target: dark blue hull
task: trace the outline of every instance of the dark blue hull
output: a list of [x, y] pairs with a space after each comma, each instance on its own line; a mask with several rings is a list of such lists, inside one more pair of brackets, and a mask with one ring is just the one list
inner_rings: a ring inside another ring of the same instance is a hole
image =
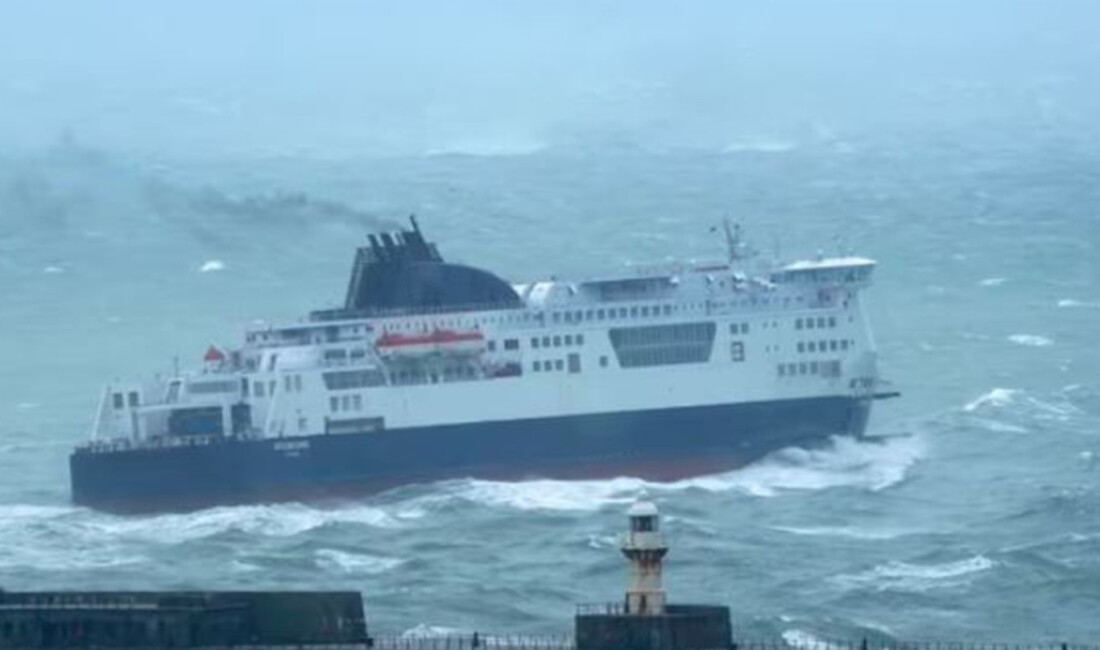
[[870, 400], [834, 397], [427, 427], [363, 433], [224, 442], [199, 446], [156, 447], [109, 451], [76, 450], [70, 458], [73, 503], [104, 510], [130, 512], [195, 509], [214, 505], [324, 499], [365, 495], [404, 485], [467, 477], [502, 480], [533, 478], [576, 479], [633, 476], [654, 480], [673, 480], [741, 467], [781, 447], [814, 444], [834, 435], [861, 435], [867, 423]]

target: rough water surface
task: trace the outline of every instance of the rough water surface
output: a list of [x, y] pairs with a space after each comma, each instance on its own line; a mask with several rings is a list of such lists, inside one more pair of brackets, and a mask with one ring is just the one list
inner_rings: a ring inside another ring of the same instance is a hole
[[[1096, 633], [1100, 593], [1100, 151], [1096, 136], [1033, 132], [1029, 138], [935, 136], [772, 143], [767, 136], [712, 152], [545, 149], [332, 161], [304, 159], [155, 160], [62, 147], [39, 155], [0, 158], [0, 360], [0, 586], [10, 589], [107, 588], [349, 588], [363, 591], [374, 628], [559, 632], [569, 626], [574, 603], [618, 599], [625, 575], [614, 544], [627, 504], [642, 496], [661, 504], [672, 544], [667, 579], [672, 601], [729, 603], [740, 631], [796, 638], [871, 633], [916, 639], [1087, 640]], [[447, 257], [492, 268], [508, 278], [599, 273], [630, 263], [718, 257], [722, 247], [707, 230], [727, 214], [741, 220], [763, 251], [791, 256], [844, 247], [881, 261], [867, 304], [885, 372], [905, 397], [875, 406], [869, 441], [839, 439], [823, 450], [785, 450], [742, 470], [662, 486], [627, 477], [606, 481], [501, 483], [467, 480], [411, 487], [340, 506], [265, 505], [139, 517], [105, 515], [68, 505], [67, 453], [87, 436], [102, 381], [195, 363], [209, 343], [235, 343], [242, 327], [258, 319], [283, 320], [340, 301], [355, 242], [370, 228], [397, 221], [413, 211]]]

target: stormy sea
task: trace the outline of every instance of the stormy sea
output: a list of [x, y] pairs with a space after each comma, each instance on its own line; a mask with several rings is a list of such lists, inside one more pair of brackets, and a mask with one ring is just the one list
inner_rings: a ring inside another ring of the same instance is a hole
[[[796, 640], [868, 636], [1013, 642], [1094, 639], [1100, 599], [1100, 135], [1037, 123], [1023, 127], [841, 136], [821, 129], [793, 137], [752, 137], [711, 147], [643, 147], [619, 141], [475, 143], [405, 155], [230, 154], [205, 157], [126, 153], [64, 137], [51, 147], [0, 154], [0, 582], [4, 589], [351, 589], [363, 591], [371, 629], [390, 633], [448, 631], [550, 634], [568, 631], [575, 604], [619, 600], [627, 577], [615, 544], [629, 504], [642, 497], [660, 505], [671, 546], [665, 578], [671, 602], [728, 603], [738, 635]], [[290, 320], [341, 301], [355, 248], [369, 232], [404, 221], [413, 212], [447, 258], [486, 267], [512, 280], [606, 273], [649, 262], [721, 259], [724, 245], [711, 229], [725, 217], [740, 222], [762, 254], [788, 259], [845, 251], [867, 256], [880, 263], [867, 303], [884, 375], [903, 396], [874, 406], [868, 440], [836, 439], [821, 449], [786, 449], [741, 470], [664, 485], [630, 478], [588, 482], [462, 480], [409, 487], [353, 502], [222, 507], [182, 515], [114, 516], [69, 505], [67, 455], [88, 437], [103, 382], [198, 365], [208, 344], [236, 345], [249, 324]]]

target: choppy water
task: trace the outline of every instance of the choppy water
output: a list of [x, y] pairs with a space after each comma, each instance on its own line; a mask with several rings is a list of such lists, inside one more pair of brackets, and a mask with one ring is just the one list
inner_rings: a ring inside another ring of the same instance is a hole
[[[0, 161], [0, 584], [8, 588], [351, 588], [364, 591], [372, 625], [394, 632], [419, 627], [555, 633], [568, 627], [574, 603], [618, 599], [625, 575], [613, 542], [628, 504], [642, 495], [662, 505], [672, 546], [667, 580], [673, 601], [728, 602], [739, 627], [754, 634], [839, 635], [870, 630], [908, 638], [1095, 639], [1100, 601], [1100, 250], [1100, 140], [1080, 134], [1031, 133], [1027, 136], [936, 134], [889, 139], [726, 146], [720, 153], [534, 149], [515, 155], [447, 155], [351, 161], [283, 159], [153, 160], [69, 150]], [[229, 342], [254, 318], [288, 318], [340, 300], [355, 241], [365, 225], [413, 211], [449, 257], [484, 265], [512, 278], [613, 269], [626, 262], [716, 256], [722, 249], [706, 232], [724, 214], [741, 218], [763, 249], [806, 254], [842, 243], [882, 262], [869, 305], [885, 372], [905, 398], [877, 406], [871, 428], [885, 443], [840, 441], [821, 451], [786, 450], [741, 471], [663, 486], [626, 478], [597, 483], [461, 481], [409, 488], [335, 508], [281, 505], [213, 509], [184, 515], [118, 518], [68, 506], [66, 453], [86, 436], [101, 380], [171, 368], [173, 356], [196, 361], [209, 342]]]

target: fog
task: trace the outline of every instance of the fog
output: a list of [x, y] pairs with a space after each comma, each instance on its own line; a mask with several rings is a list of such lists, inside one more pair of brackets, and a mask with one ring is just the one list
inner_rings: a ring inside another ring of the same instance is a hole
[[0, 9], [0, 152], [39, 150], [69, 133], [100, 148], [193, 156], [256, 155], [363, 156], [445, 153], [526, 153], [547, 148], [590, 146], [721, 150], [748, 142], [825, 139], [866, 134], [950, 133], [958, 129], [1095, 130], [1092, 118], [1100, 109], [1096, 64], [1100, 61], [1100, 2], [1078, 1], [743, 0], [723, 2], [375, 2], [168, 2], [7, 2]]

